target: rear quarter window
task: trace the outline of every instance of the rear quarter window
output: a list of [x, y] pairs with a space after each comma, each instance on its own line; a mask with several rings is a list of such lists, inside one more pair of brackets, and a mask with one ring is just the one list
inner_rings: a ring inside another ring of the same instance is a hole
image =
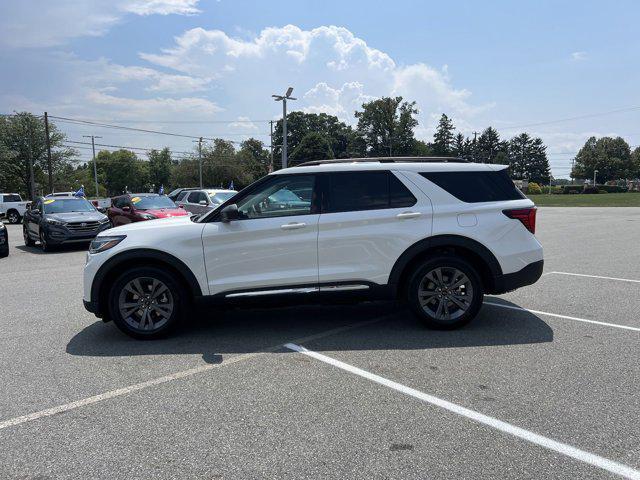
[[515, 185], [508, 175], [506, 169], [498, 171], [430, 172], [419, 173], [425, 178], [463, 202], [470, 203], [491, 202], [523, 199], [525, 197]]

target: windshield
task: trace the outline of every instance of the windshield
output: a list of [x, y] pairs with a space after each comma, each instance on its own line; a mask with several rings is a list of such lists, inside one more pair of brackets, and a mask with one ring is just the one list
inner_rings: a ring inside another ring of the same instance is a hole
[[212, 202], [217, 204], [221, 204], [223, 203], [235, 195], [236, 192], [218, 192], [214, 194], [210, 194], [209, 196]]
[[140, 210], [153, 209], [173, 208], [177, 208], [175, 203], [172, 200], [165, 196], [133, 196], [131, 201], [135, 208]]
[[43, 209], [45, 214], [69, 213], [72, 212], [93, 212], [97, 210], [86, 200], [80, 198], [74, 199], [62, 199], [56, 198], [58, 199], [49, 198], [51, 199], [45, 199], [43, 203]]

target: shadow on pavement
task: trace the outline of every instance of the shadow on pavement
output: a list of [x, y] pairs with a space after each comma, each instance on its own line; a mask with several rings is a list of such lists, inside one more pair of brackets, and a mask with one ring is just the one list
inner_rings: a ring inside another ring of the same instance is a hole
[[[441, 348], [456, 348], [543, 343], [553, 341], [553, 330], [535, 314], [484, 306], [476, 319], [469, 326], [453, 331], [436, 331], [427, 329], [406, 310], [393, 303], [368, 303], [357, 305], [308, 306], [262, 309], [240, 309], [199, 313], [200, 319], [168, 338], [154, 341], [138, 341], [125, 336], [111, 323], [95, 322], [81, 331], [71, 339], [66, 348], [67, 353], [79, 356], [115, 356], [198, 354], [208, 363], [220, 363], [223, 355], [256, 352], [289, 342], [302, 342], [305, 337], [366, 321], [381, 318], [380, 321], [323, 337], [319, 346], [324, 351], [359, 350], [417, 350]], [[304, 343], [311, 348], [318, 348], [312, 339]]]
[[54, 250], [46, 252], [43, 252], [38, 243], [35, 246], [29, 247], [25, 245], [14, 245], [14, 248], [25, 252], [37, 254], [48, 255], [53, 255], [73, 251], [88, 251], [89, 242], [81, 242], [79, 243], [73, 243], [65, 244], [58, 246], [54, 247]]

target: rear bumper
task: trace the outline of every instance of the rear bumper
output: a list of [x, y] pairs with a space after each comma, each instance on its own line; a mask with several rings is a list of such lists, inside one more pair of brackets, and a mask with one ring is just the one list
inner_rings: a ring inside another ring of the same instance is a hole
[[508, 292], [524, 286], [530, 285], [536, 282], [541, 276], [543, 271], [544, 261], [540, 260], [529, 264], [520, 270], [516, 272], [501, 275], [494, 278], [494, 286], [493, 291], [487, 293], [500, 294]]

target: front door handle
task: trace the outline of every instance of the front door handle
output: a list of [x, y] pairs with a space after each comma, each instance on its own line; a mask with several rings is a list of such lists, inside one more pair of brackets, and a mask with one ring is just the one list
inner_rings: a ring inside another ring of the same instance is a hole
[[306, 226], [306, 223], [297, 223], [293, 222], [287, 224], [281, 225], [281, 229], [286, 230], [291, 230], [303, 228]]
[[416, 218], [420, 216], [421, 216], [421, 212], [405, 212], [398, 214], [396, 217], [399, 219], [409, 219]]

